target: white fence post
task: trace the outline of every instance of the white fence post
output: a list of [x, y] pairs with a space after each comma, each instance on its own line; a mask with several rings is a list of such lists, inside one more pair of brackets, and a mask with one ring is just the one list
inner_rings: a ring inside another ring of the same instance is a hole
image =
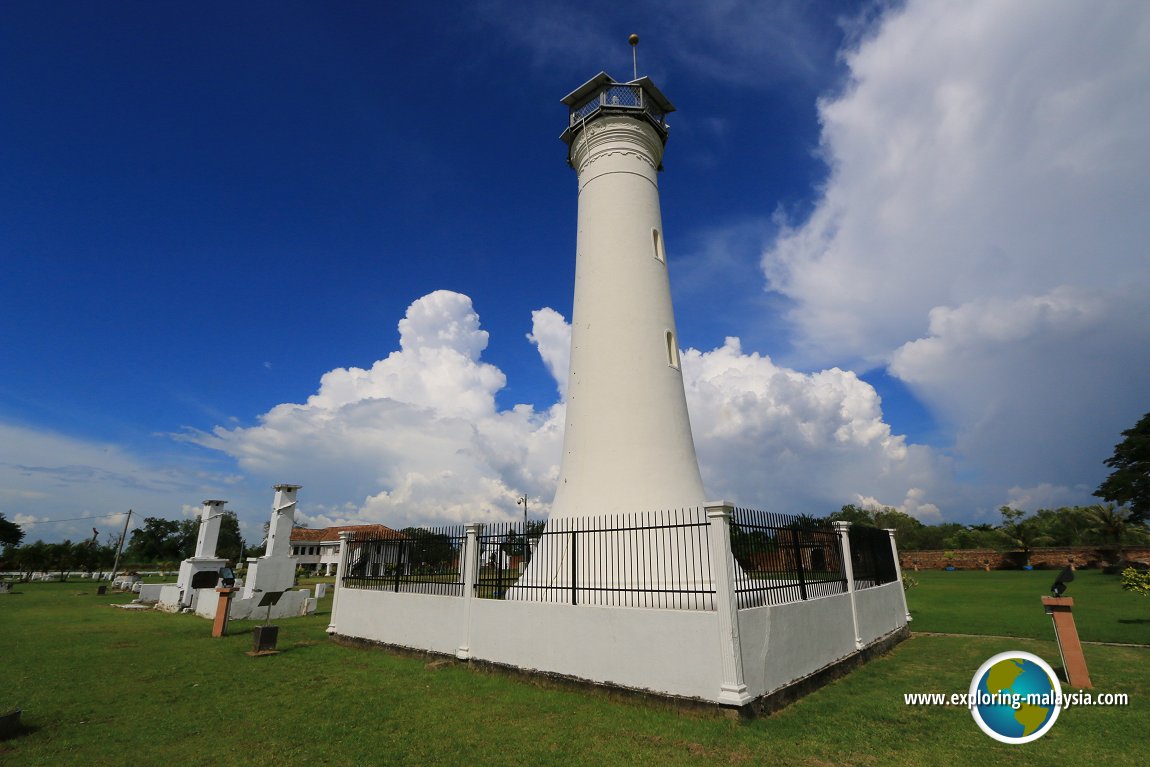
[[892, 554], [897, 580], [902, 588], [902, 600], [906, 619], [909, 624], [913, 619], [910, 614], [907, 602], [905, 585], [903, 583], [903, 578], [896, 541], [896, 530], [888, 528], [886, 531], [889, 535]]
[[863, 645], [859, 629], [858, 614], [856, 601], [852, 554], [849, 533], [851, 523], [847, 521], [834, 521], [833, 524], [840, 537], [842, 564], [849, 596], [856, 649], [861, 649]]
[[343, 579], [346, 573], [347, 564], [351, 540], [353, 536], [353, 532], [345, 530], [339, 533], [339, 556], [336, 571], [331, 618], [327, 631], [329, 635], [337, 632], [336, 626], [340, 596], [343, 589]]
[[461, 555], [463, 559], [463, 577], [464, 583], [463, 590], [464, 608], [463, 615], [462, 640], [455, 653], [457, 658], [461, 660], [471, 659], [470, 642], [471, 612], [476, 580], [477, 551], [478, 545], [477, 538], [480, 526], [478, 523], [470, 523], [465, 526], [466, 534], [465, 543]]
[[748, 692], [744, 679], [738, 621], [738, 606], [734, 583], [734, 570], [729, 525], [733, 504], [725, 501], [719, 501], [705, 505], [710, 531], [709, 535], [718, 628], [719, 650], [721, 672], [719, 702], [725, 705], [742, 706], [751, 702], [753, 698]]

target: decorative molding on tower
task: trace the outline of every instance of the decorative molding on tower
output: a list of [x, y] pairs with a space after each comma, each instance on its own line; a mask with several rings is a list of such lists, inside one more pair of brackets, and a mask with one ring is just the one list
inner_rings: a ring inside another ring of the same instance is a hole
[[570, 163], [580, 176], [581, 185], [586, 183], [583, 174], [587, 168], [598, 160], [611, 155], [624, 155], [638, 158], [655, 170], [660, 168], [663, 151], [663, 140], [649, 124], [626, 116], [606, 115], [586, 126], [572, 141], [570, 153]]

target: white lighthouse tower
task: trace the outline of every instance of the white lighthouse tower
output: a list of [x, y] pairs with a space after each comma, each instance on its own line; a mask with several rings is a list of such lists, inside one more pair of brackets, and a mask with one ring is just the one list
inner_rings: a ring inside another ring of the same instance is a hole
[[[695, 562], [699, 541], [683, 535], [669, 545], [643, 536], [631, 539], [625, 551], [608, 534], [582, 534], [576, 554], [574, 536], [554, 535], [555, 529], [578, 529], [583, 518], [696, 509], [706, 502], [688, 416], [670, 288], [657, 181], [667, 135], [666, 115], [675, 108], [646, 76], [622, 84], [602, 72], [561, 100], [570, 108], [568, 126], [561, 138], [568, 146], [568, 161], [578, 176], [578, 233], [565, 433], [561, 467], [548, 530], [516, 587], [508, 592], [509, 599], [548, 599], [548, 590], [574, 585], [590, 589], [592, 603], [597, 591], [610, 596], [602, 603], [635, 605], [617, 592], [634, 588], [648, 593], [667, 591], [651, 561], [676, 568], [666, 557]], [[616, 573], [600, 573], [591, 565], [598, 560], [617, 563]], [[712, 574], [699, 572], [691, 585], [707, 589]]]
[[551, 519], [593, 514], [650, 511], [701, 505], [705, 500], [686, 405], [661, 218], [658, 178], [667, 132], [666, 115], [675, 108], [646, 76], [623, 84], [602, 72], [562, 100], [570, 109], [569, 125], [562, 137], [569, 147], [568, 161], [578, 174], [578, 224], [576, 270], [564, 450]]

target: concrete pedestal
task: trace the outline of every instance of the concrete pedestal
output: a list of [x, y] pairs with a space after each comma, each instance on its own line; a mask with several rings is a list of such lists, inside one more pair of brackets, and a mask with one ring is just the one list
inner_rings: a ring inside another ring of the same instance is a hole
[[1051, 615], [1065, 675], [1069, 684], [1080, 689], [1092, 688], [1081, 644], [1072, 612], [1073, 599], [1068, 597], [1044, 597], [1042, 599], [1046, 614]]
[[215, 617], [213, 624], [212, 637], [216, 639], [225, 635], [229, 618], [229, 605], [237, 589], [233, 588], [217, 588], [215, 590], [219, 595]]
[[[230, 620], [274, 620], [315, 614], [317, 601], [306, 588], [285, 592], [277, 604], [271, 607], [258, 607], [263, 594], [259, 592], [249, 599], [238, 592], [228, 605]], [[218, 619], [218, 612], [220, 604], [217, 600], [210, 598], [214, 590], [202, 589], [203, 596], [197, 600], [196, 614], [207, 619]]]
[[192, 607], [193, 593], [191, 586], [193, 577], [198, 573], [208, 571], [217, 573], [220, 569], [226, 565], [226, 560], [213, 557], [193, 557], [185, 560], [181, 563], [176, 584], [182, 591], [179, 607], [183, 608]]

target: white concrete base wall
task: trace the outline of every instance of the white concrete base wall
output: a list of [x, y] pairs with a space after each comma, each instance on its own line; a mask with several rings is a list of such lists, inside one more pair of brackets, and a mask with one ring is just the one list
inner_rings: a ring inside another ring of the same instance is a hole
[[333, 614], [332, 621], [341, 635], [410, 648], [454, 655], [461, 643], [464, 629], [464, 600], [457, 597], [390, 592], [360, 589], [342, 588], [339, 594], [338, 615]]
[[907, 625], [903, 599], [904, 595], [901, 581], [890, 583], [856, 592], [856, 600], [859, 617], [859, 630], [863, 644], [868, 644]]
[[[456, 597], [380, 591], [340, 587], [330, 630], [342, 636], [449, 655], [467, 647], [464, 657], [530, 671], [561, 675], [597, 683], [719, 703], [722, 680], [721, 641], [717, 611], [608, 607], [481, 599], [471, 600], [469, 621], [466, 599]], [[857, 652], [850, 594], [842, 594], [789, 604], [745, 609], [737, 611], [744, 683], [752, 699], [783, 688]], [[861, 638], [865, 646], [905, 626], [900, 582], [855, 592]]]
[[[749, 693], [756, 697], [778, 690], [856, 652], [850, 595], [845, 593], [801, 602], [739, 610], [738, 615], [744, 677]], [[864, 647], [904, 627], [906, 623], [903, 607], [901, 581], [855, 592], [861, 642]]]
[[[230, 601], [229, 620], [273, 620], [283, 618], [298, 617], [315, 613], [316, 601], [307, 589], [293, 591], [288, 591], [283, 594], [277, 604], [270, 608], [270, 616], [268, 607], [258, 607], [262, 594], [258, 594], [253, 598], [247, 599], [237, 596]], [[215, 589], [201, 589], [196, 592], [195, 613], [203, 618], [214, 619], [218, 610], [219, 596]]]
[[830, 664], [856, 651], [849, 595], [843, 594], [788, 604], [739, 610], [738, 617], [744, 678], [749, 694], [755, 697], [777, 690]]
[[715, 700], [719, 693], [720, 670], [717, 616], [713, 611], [670, 610], [584, 606], [475, 599], [472, 606], [470, 645], [472, 658], [518, 668], [556, 674], [623, 687], [704, 700]]

